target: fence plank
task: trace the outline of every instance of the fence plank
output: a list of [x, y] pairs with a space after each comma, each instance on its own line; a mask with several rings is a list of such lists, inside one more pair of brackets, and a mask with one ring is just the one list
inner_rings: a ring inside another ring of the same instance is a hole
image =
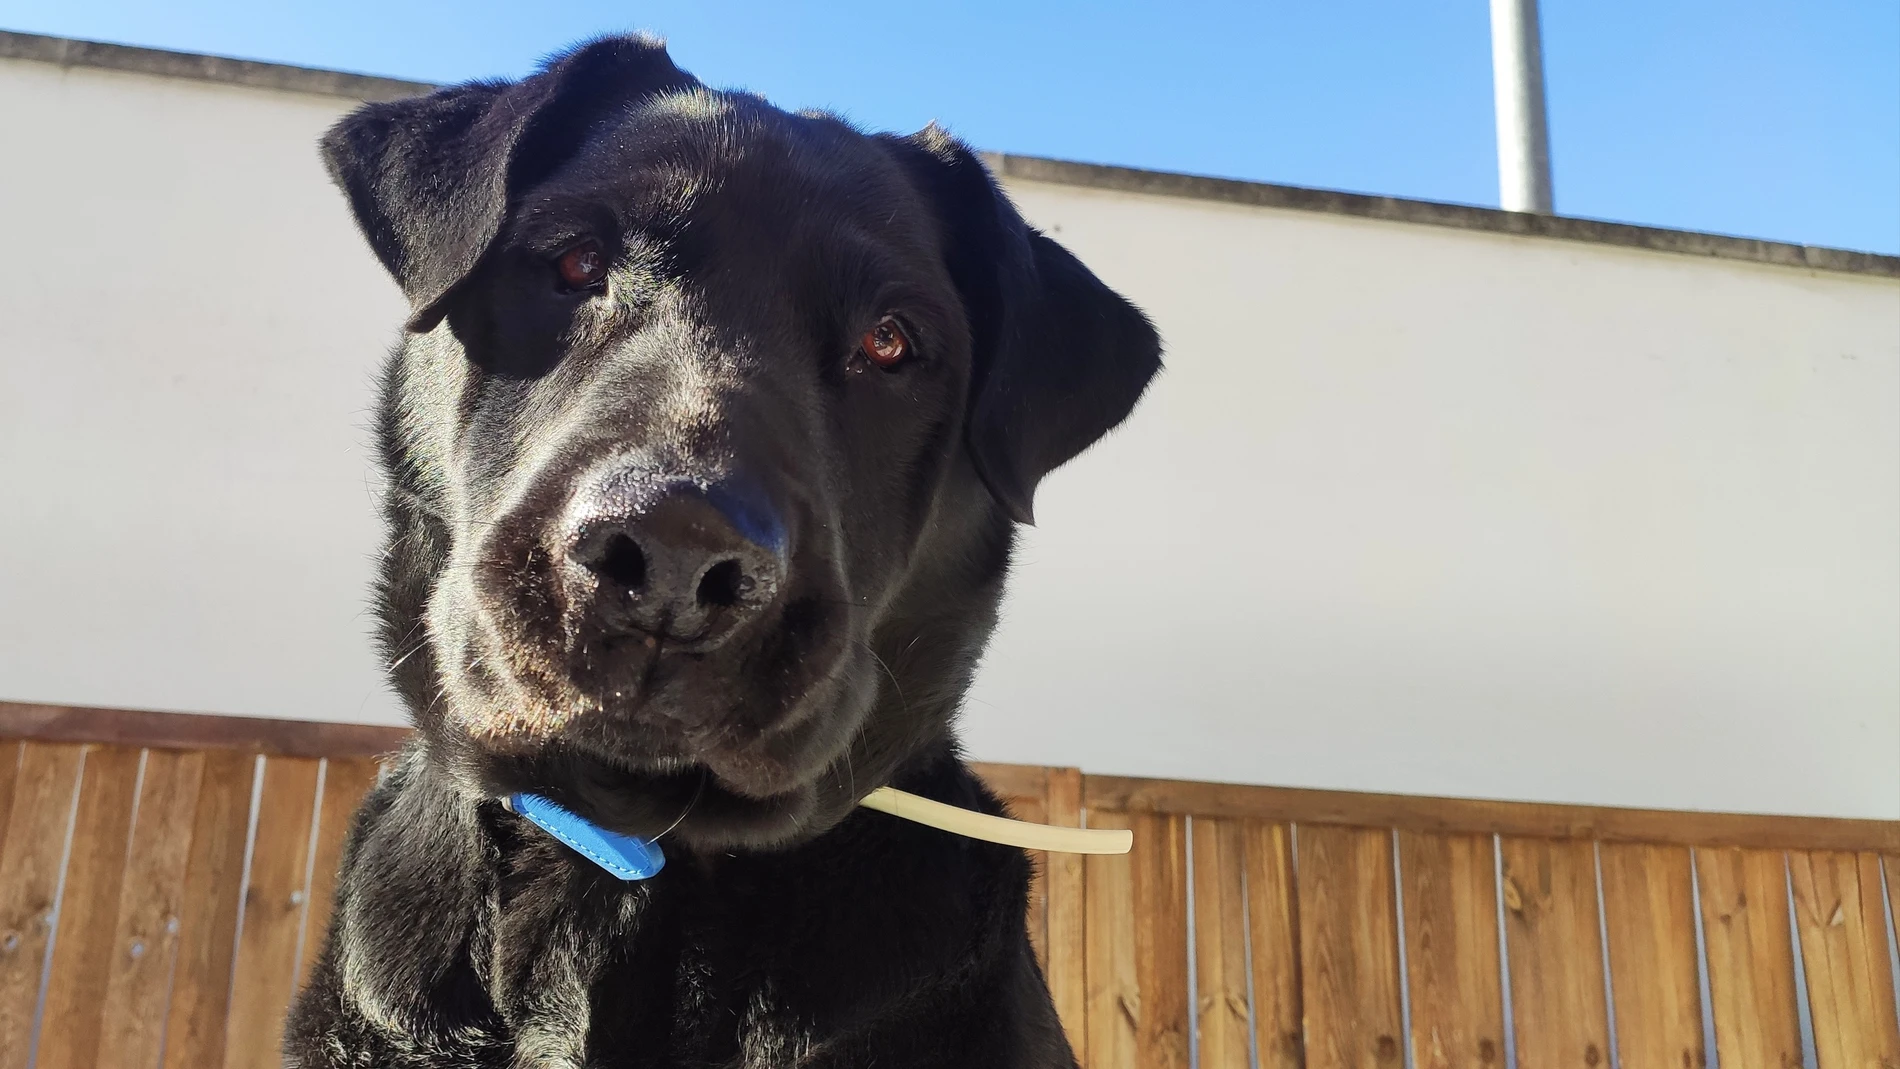
[[1594, 1068], [1608, 1063], [1608, 1031], [1593, 844], [1585, 842], [1506, 838], [1502, 840], [1503, 886], [1509, 966], [1518, 1065], [1541, 1069]]
[[1085, 805], [1123, 813], [1159, 812], [1288, 822], [1300, 826], [1320, 824], [1563, 840], [1661, 842], [1695, 846], [1718, 845], [1780, 849], [1795, 843], [1813, 849], [1867, 850], [1900, 854], [1900, 821], [1744, 814], [1518, 802], [1090, 775], [1085, 778]]
[[[1055, 1007], [1076, 1052], [1083, 1051], [1087, 1039], [1085, 865], [1082, 855], [1064, 853], [1047, 855], [1043, 877], [1047, 890], [1048, 963], [1047, 978]], [[1048, 806], [1050, 822], [1063, 826], [1079, 826], [1082, 822], [1082, 792], [1080, 771], [1072, 768], [1049, 769], [1048, 784]]]
[[113, 934], [113, 954], [104, 1000], [98, 1062], [100, 1066], [158, 1066], [166, 1000], [169, 991], [193, 824], [205, 761], [203, 753], [148, 750]]
[[1894, 931], [1895, 938], [1900, 941], [1900, 856], [1891, 856], [1883, 859], [1885, 871], [1890, 923]]
[[1300, 1069], [1304, 1064], [1304, 1027], [1301, 994], [1299, 925], [1289, 826], [1250, 820], [1243, 823], [1244, 868], [1247, 893], [1255, 1041], [1259, 1069]]
[[164, 1040], [165, 1069], [205, 1069], [222, 1064], [236, 929], [241, 907], [243, 865], [257, 755], [236, 751], [207, 751], [194, 817], [175, 958], [173, 982]]
[[968, 767], [997, 795], [1006, 799], [1027, 798], [1042, 799], [1045, 795], [1049, 770], [1046, 766], [972, 762]]
[[317, 840], [311, 867], [310, 884], [294, 991], [303, 988], [325, 944], [336, 891], [344, 844], [357, 807], [376, 781], [380, 766], [378, 760], [363, 758], [332, 758], [326, 762], [318, 820]]
[[[1129, 855], [1091, 855], [1085, 858], [1085, 893], [1088, 922], [1086, 933], [1086, 992], [1087, 998], [1086, 1047], [1081, 1060], [1090, 1069], [1141, 1069], [1137, 1039], [1142, 997], [1136, 976], [1133, 860]], [[1126, 814], [1090, 809], [1086, 816], [1090, 828], [1130, 828], [1135, 825]]]
[[1870, 1066], [1900, 1065], [1900, 1024], [1896, 1024], [1894, 992], [1880, 892], [1879, 860], [1876, 855], [1829, 851], [1796, 851], [1788, 859], [1819, 1069], [1859, 1069]]
[[1699, 988], [1691, 856], [1687, 846], [1607, 843], [1601, 845], [1599, 858], [1619, 1064], [1626, 1069], [1694, 1069], [1707, 1064]]
[[1322, 825], [1301, 825], [1296, 832], [1297, 870], [1307, 1065], [1313, 1069], [1393, 1068], [1403, 1064], [1401, 1003], [1392, 840], [1390, 831]]
[[30, 1052], [32, 1025], [38, 1007], [43, 965], [83, 747], [76, 744], [28, 743], [24, 745], [14, 784], [13, 800], [0, 853], [0, 1069], [25, 1069]]
[[1136, 970], [1141, 1010], [1137, 1024], [1139, 1063], [1143, 1069], [1188, 1069], [1190, 1056], [1190, 1009], [1188, 959], [1186, 820], [1179, 816], [1144, 814], [1134, 818], [1135, 844], [1133, 851]]
[[224, 749], [289, 756], [376, 756], [399, 751], [412, 735], [409, 728], [355, 724], [34, 704], [0, 700], [0, 736], [50, 742], [106, 744], [186, 751]]
[[1197, 1000], [1194, 1019], [1199, 1041], [1198, 1069], [1249, 1069], [1250, 1036], [1243, 837], [1240, 822], [1197, 818], [1192, 826]]
[[81, 783], [43, 1011], [37, 1069], [85, 1069], [96, 1064], [106, 986], [111, 964], [116, 917], [136, 799], [141, 750], [122, 747], [90, 748], [81, 769]]
[[234, 969], [224, 1062], [225, 1069], [274, 1069], [281, 1064], [279, 1048], [283, 1024], [295, 980], [295, 959], [307, 889], [310, 837], [318, 779], [318, 760], [308, 758], [266, 758], [252, 847], [249, 884], [245, 891]]
[[1696, 849], [1694, 859], [1700, 890], [1711, 1004], [1719, 1064], [1725, 1069], [1784, 1069], [1801, 1064], [1798, 1003], [1788, 909], [1787, 876], [1783, 852], [1734, 848]]
[[1499, 954], [1495, 859], [1492, 837], [1400, 831], [1399, 836], [1401, 882], [1410, 997], [1413, 1062], [1420, 1069], [1501, 1065], [1504, 1057], [1502, 986]]
[[1887, 897], [1889, 912], [1889, 921], [1895, 940], [1900, 942], [1900, 856], [1890, 856], [1883, 859], [1886, 881]]
[[4, 851], [10, 814], [12, 810], [15, 786], [21, 763], [25, 743], [9, 740], [0, 740], [0, 851]]

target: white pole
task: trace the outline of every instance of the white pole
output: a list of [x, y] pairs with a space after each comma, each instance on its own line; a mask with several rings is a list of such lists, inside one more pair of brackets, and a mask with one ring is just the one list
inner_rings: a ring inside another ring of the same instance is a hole
[[1549, 214], [1553, 211], [1552, 189], [1537, 0], [1490, 0], [1498, 161], [1502, 207], [1509, 211]]

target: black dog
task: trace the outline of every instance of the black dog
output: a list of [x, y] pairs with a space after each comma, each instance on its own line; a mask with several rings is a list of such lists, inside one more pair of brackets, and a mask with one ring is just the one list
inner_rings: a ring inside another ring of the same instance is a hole
[[[388, 369], [380, 411], [390, 527], [379, 598], [390, 671], [420, 731], [356, 818], [327, 947], [288, 1025], [291, 1066], [1071, 1068], [1074, 1064], [1025, 937], [1026, 856], [853, 808], [881, 784], [992, 813], [1002, 808], [960, 761], [952, 721], [996, 616], [1016, 521], [1028, 521], [1035, 484], [1125, 418], [1160, 365], [1157, 336], [1142, 315], [1019, 217], [969, 150], [933, 128], [908, 138], [864, 135], [833, 116], [782, 113], [754, 96], [708, 91], [644, 38], [586, 44], [519, 83], [479, 83], [360, 109], [328, 134], [322, 149], [373, 250], [405, 290], [414, 311]], [[661, 841], [671, 864], [651, 881], [622, 883], [495, 801], [519, 790], [539, 793], [605, 827]]]

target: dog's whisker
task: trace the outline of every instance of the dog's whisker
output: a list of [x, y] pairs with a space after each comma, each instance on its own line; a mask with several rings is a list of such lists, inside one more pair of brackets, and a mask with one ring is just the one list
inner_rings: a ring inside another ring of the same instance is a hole
[[653, 837], [651, 841], [657, 842], [667, 834], [677, 829], [686, 819], [703, 795], [709, 773], [707, 769], [702, 766], [701, 773], [694, 793], [677, 819], [664, 830]]
[[900, 706], [908, 711], [909, 703], [903, 692], [902, 686], [897, 677], [888, 664], [868, 642], [860, 641], [858, 643], [872, 658], [890, 680], [899, 700]]

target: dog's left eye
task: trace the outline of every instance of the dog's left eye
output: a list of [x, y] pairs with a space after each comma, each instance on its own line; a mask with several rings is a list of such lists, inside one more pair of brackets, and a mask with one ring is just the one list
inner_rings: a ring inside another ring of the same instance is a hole
[[562, 254], [556, 261], [556, 269], [562, 283], [568, 289], [574, 291], [588, 290], [596, 287], [605, 279], [608, 266], [606, 257], [598, 242], [588, 241], [574, 247]]
[[910, 342], [901, 325], [895, 317], [887, 315], [861, 337], [860, 347], [865, 357], [878, 366], [886, 369], [894, 367], [906, 357], [910, 350]]

